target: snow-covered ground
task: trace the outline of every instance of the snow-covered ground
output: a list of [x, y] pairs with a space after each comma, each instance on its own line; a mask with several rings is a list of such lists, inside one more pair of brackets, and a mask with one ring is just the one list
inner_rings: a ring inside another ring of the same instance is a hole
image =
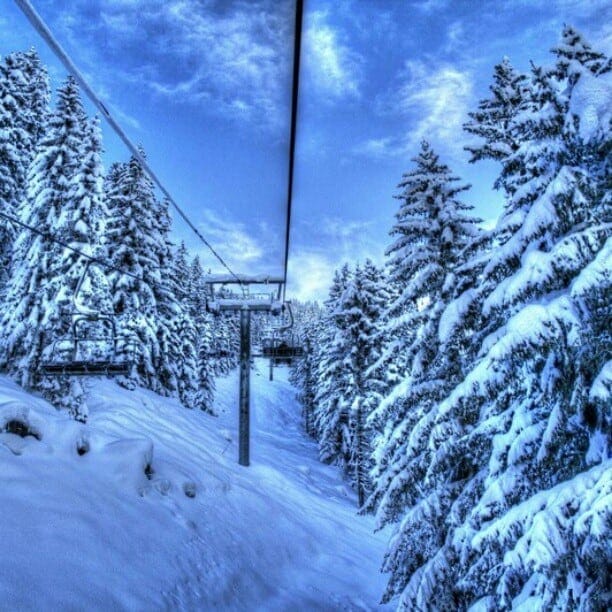
[[248, 469], [237, 465], [237, 375], [218, 381], [217, 404], [222, 413], [219, 419], [181, 407], [177, 402], [144, 390], [126, 391], [109, 380], [88, 381], [91, 417], [87, 427], [71, 421], [43, 401], [27, 394], [5, 377], [0, 377], [0, 432], [9, 421], [27, 422], [34, 436], [21, 437], [13, 433], [0, 433], [0, 610], [376, 610], [386, 579], [378, 572], [387, 540], [384, 534], [373, 535], [373, 520], [356, 515], [355, 496], [341, 481], [335, 468], [319, 464], [315, 444], [304, 436], [299, 426], [300, 412], [284, 369], [276, 369], [274, 382], [268, 382], [266, 364], [260, 361], [252, 375], [252, 465]]

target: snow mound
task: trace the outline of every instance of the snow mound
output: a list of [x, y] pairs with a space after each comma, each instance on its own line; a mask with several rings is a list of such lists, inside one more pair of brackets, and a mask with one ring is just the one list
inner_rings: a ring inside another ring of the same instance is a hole
[[268, 382], [264, 363], [259, 365], [252, 379], [252, 467], [237, 466], [237, 373], [218, 382], [216, 409], [222, 414], [217, 419], [145, 390], [126, 391], [109, 380], [86, 381], [91, 416], [86, 426], [71, 420], [41, 399], [31, 396], [4, 377], [0, 377], [0, 470], [4, 478], [0, 492], [0, 600], [10, 610], [87, 610], [285, 610], [289, 609], [370, 610], [377, 607], [386, 579], [378, 572], [386, 544], [386, 533], [373, 534], [373, 519], [356, 516], [355, 495], [342, 484], [335, 468], [318, 463], [316, 444], [304, 437], [299, 426], [300, 410], [283, 368], [276, 369], [274, 382]]

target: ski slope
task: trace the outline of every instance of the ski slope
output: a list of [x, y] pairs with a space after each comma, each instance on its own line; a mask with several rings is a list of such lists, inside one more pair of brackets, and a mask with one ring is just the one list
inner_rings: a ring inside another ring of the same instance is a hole
[[378, 604], [386, 579], [378, 571], [385, 550], [386, 534], [373, 534], [373, 520], [356, 515], [355, 496], [342, 482], [335, 468], [318, 463], [316, 446], [300, 429], [300, 410], [284, 369], [275, 370], [275, 382], [268, 382], [266, 364], [258, 361], [252, 374], [251, 468], [237, 466], [237, 373], [218, 381], [217, 404], [222, 416], [216, 418], [181, 407], [177, 402], [144, 390], [126, 391], [109, 380], [87, 381], [91, 417], [87, 426], [75, 423], [40, 399], [32, 397], [4, 377], [0, 377], [0, 432], [10, 420], [25, 423], [36, 436], [21, 437], [13, 433], [0, 433], [0, 610], [362, 610], [385, 609]]

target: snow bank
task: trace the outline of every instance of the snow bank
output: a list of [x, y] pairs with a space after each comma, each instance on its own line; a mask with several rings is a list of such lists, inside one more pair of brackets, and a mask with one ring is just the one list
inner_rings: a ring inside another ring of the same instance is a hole
[[[237, 466], [236, 376], [219, 381], [217, 399], [218, 419], [182, 407], [175, 401], [144, 390], [126, 391], [108, 380], [88, 382], [90, 421], [86, 426], [73, 422], [42, 400], [31, 396], [0, 376], [0, 542], [0, 601], [11, 610], [87, 610], [201, 610], [374, 609], [384, 589], [385, 579], [378, 570], [385, 551], [386, 533], [372, 535], [373, 520], [357, 516], [354, 496], [340, 480], [336, 469], [318, 463], [316, 445], [304, 437], [299, 424], [300, 412], [283, 369], [277, 369], [274, 382], [268, 382], [264, 363], [252, 376], [252, 467]], [[6, 424], [19, 420], [32, 435], [5, 432]]]

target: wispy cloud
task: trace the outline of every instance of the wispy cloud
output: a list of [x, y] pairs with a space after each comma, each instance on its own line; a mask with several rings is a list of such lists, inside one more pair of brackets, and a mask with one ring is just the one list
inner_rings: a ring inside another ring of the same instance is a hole
[[451, 23], [446, 30], [446, 43], [443, 50], [448, 53], [452, 53], [456, 51], [457, 48], [460, 48], [466, 44], [466, 29], [465, 25], [462, 21], [458, 20]]
[[288, 273], [288, 295], [300, 301], [315, 300], [324, 300], [328, 293], [336, 263], [324, 254], [306, 249], [296, 251], [289, 260]]
[[345, 218], [335, 217], [324, 217], [316, 225], [323, 234], [333, 239], [337, 239], [346, 242], [341, 246], [347, 247], [355, 244], [355, 239], [361, 237], [359, 241], [363, 240], [372, 226], [372, 222], [366, 221], [350, 221]]
[[146, 87], [156, 94], [176, 102], [199, 106], [210, 113], [248, 122], [263, 128], [275, 128], [284, 123], [287, 106], [292, 24], [291, 2], [267, 0], [120, 0], [74, 0], [68, 4], [62, 0], [55, 5], [54, 27], [79, 51], [79, 56], [107, 87], [118, 81]]
[[[238, 220], [226, 210], [221, 212], [206, 208], [201, 211], [198, 228], [206, 239], [235, 273], [252, 275], [265, 274], [276, 276], [282, 274], [283, 259], [284, 233], [278, 226], [261, 219]], [[224, 269], [208, 248], [199, 245], [193, 252], [199, 255], [204, 267], [214, 272], [226, 273]]]
[[517, 4], [527, 5], [530, 7], [552, 6], [557, 10], [569, 11], [574, 15], [580, 17], [604, 17], [604, 13], [610, 13], [611, 11], [609, 0], [521, 0], [517, 0]]
[[309, 89], [315, 91], [319, 97], [331, 102], [348, 97], [359, 97], [362, 74], [362, 57], [347, 44], [341, 30], [330, 23], [328, 11], [314, 11], [307, 15], [307, 25], [304, 37], [303, 61]]
[[381, 264], [384, 248], [375, 240], [372, 221], [351, 220], [332, 216], [324, 216], [316, 222], [301, 222], [295, 229], [296, 238], [290, 254], [288, 270], [288, 288], [290, 295], [302, 300], [309, 299], [325, 300], [333, 278], [334, 271], [347, 262], [362, 262], [369, 258]]
[[413, 152], [420, 141], [426, 139], [436, 144], [441, 144], [448, 151], [455, 153], [461, 152], [462, 140], [462, 125], [473, 100], [473, 78], [470, 70], [464, 70], [450, 64], [432, 65], [423, 61], [408, 60], [399, 76], [397, 86], [383, 95], [379, 100], [379, 111], [383, 114], [388, 114], [404, 118], [406, 125], [404, 133], [398, 136], [385, 136], [368, 140], [356, 147], [354, 153], [377, 157], [403, 155]]
[[446, 8], [449, 4], [450, 0], [417, 0], [412, 3], [412, 7], [421, 12], [426, 13], [433, 13], [438, 12]]
[[196, 0], [182, 0], [162, 3], [152, 22], [162, 23], [169, 33], [165, 36], [169, 53], [189, 65], [184, 78], [175, 79], [171, 73], [150, 83], [153, 89], [162, 94], [197, 103], [208, 101], [219, 113], [246, 120], [264, 120], [268, 123], [275, 123], [284, 109], [285, 92], [281, 89], [288, 71], [290, 46], [288, 40], [290, 19], [285, 3], [254, 2], [248, 3], [233, 3], [226, 11], [212, 10]]
[[[229, 264], [232, 268], [239, 272], [243, 272], [246, 265], [250, 268], [262, 260], [264, 254], [263, 241], [255, 236], [253, 232], [247, 231], [246, 224], [229, 219], [210, 209], [204, 209], [203, 214], [204, 219], [198, 227], [219, 253]], [[206, 261], [210, 259], [210, 251], [202, 251]]]

